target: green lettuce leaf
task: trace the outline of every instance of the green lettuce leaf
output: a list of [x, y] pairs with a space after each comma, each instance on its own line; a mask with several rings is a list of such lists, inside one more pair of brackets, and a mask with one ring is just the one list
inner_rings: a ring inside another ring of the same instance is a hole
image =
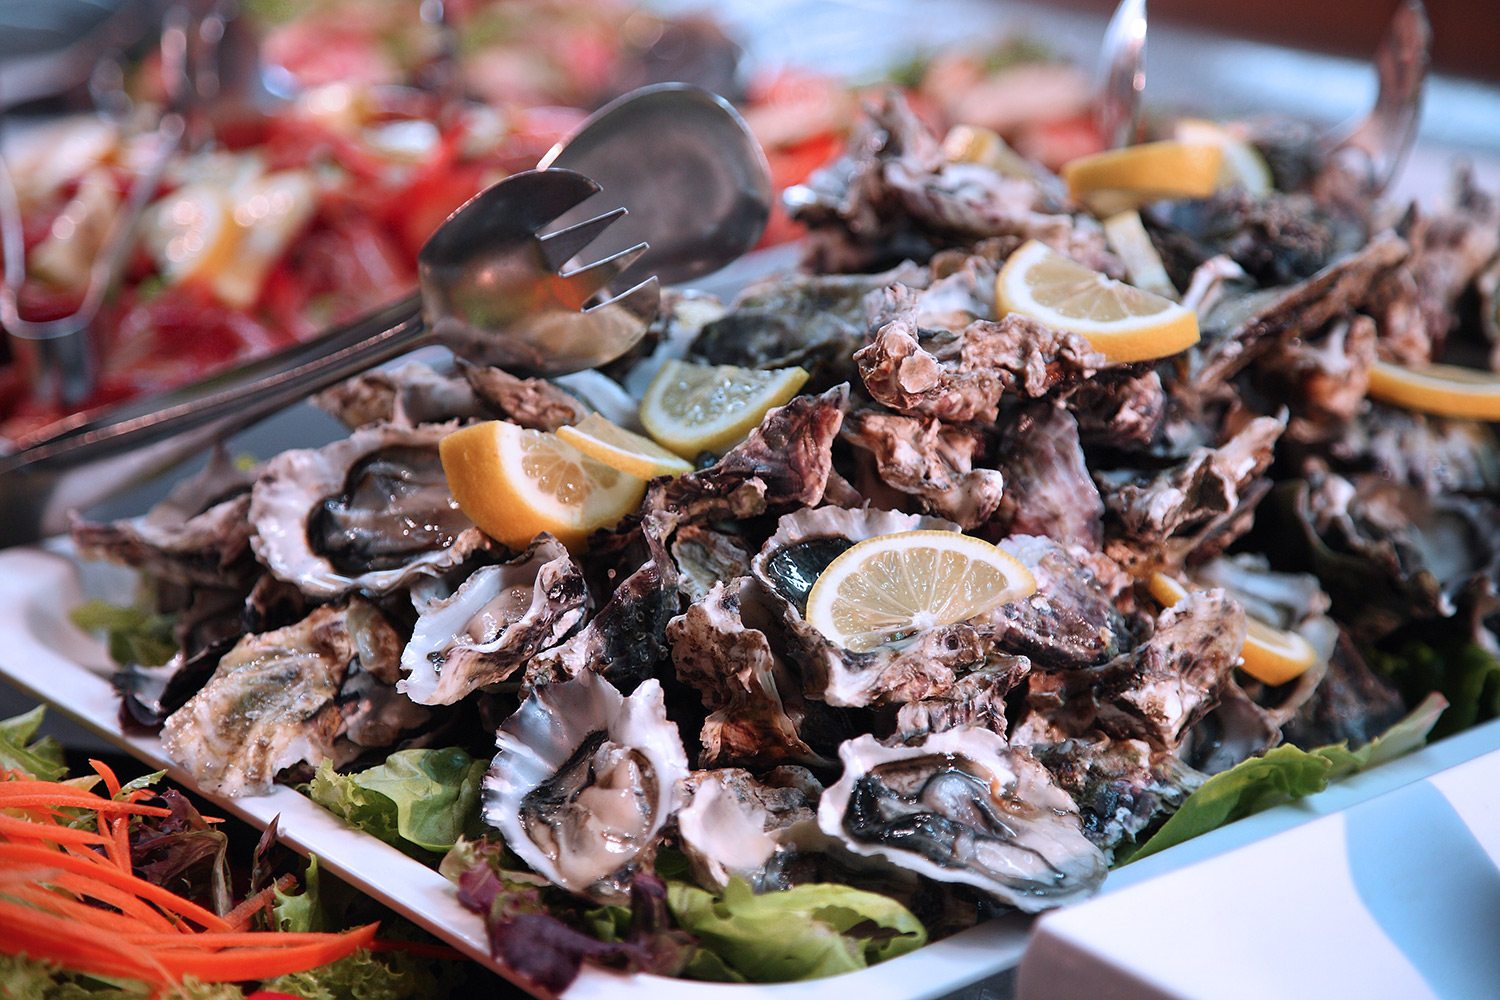
[[1400, 644], [1394, 651], [1365, 650], [1373, 668], [1391, 679], [1408, 702], [1431, 692], [1440, 692], [1451, 705], [1433, 731], [1434, 739], [1467, 729], [1477, 723], [1500, 716], [1500, 657], [1472, 642], [1429, 642], [1413, 639]]
[[53, 737], [32, 741], [44, 718], [44, 706], [38, 706], [29, 712], [0, 722], [0, 770], [18, 770], [41, 780], [54, 781], [61, 779], [67, 771], [62, 747]]
[[700, 975], [725, 967], [750, 981], [771, 982], [806, 980], [857, 970], [911, 951], [927, 943], [926, 929], [907, 909], [888, 897], [836, 884], [805, 884], [783, 891], [755, 895], [744, 881], [733, 880], [720, 897], [682, 882], [668, 886], [668, 904], [678, 924], [696, 936], [703, 948], [718, 959], [714, 969], [691, 967]]
[[178, 646], [173, 634], [174, 616], [154, 614], [141, 608], [116, 605], [100, 600], [90, 600], [76, 607], [69, 615], [72, 622], [82, 630], [105, 633], [110, 657], [117, 663], [156, 666], [164, 664], [177, 652]]
[[1279, 746], [1207, 779], [1151, 837], [1120, 863], [1138, 860], [1263, 810], [1323, 791], [1329, 782], [1394, 758], [1423, 745], [1448, 703], [1435, 693], [1385, 733], [1353, 752], [1343, 742], [1306, 751], [1291, 745]]
[[486, 765], [458, 748], [404, 750], [391, 754], [383, 764], [355, 774], [340, 775], [326, 761], [318, 770], [307, 791], [311, 798], [349, 823], [398, 848], [415, 847], [434, 852], [448, 851], [464, 833], [478, 829], [480, 788]]
[[393, 952], [377, 957], [367, 950], [360, 950], [351, 956], [309, 971], [285, 975], [261, 984], [263, 990], [286, 993], [307, 1000], [417, 1000], [454, 995], [450, 987], [458, 985], [454, 976], [444, 975], [444, 967], [457, 963], [435, 963], [400, 952]]
[[49, 963], [22, 956], [0, 954], [0, 996], [7, 1000], [146, 1000], [154, 996], [159, 1000], [243, 1000], [244, 994], [239, 987], [228, 984], [204, 984], [190, 978], [177, 987], [156, 993], [146, 984], [128, 980], [103, 980], [85, 974], [69, 972]]

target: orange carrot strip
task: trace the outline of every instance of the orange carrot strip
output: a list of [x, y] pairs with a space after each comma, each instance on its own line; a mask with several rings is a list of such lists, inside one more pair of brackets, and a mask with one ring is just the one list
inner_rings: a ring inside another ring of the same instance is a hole
[[159, 952], [156, 957], [171, 974], [178, 977], [190, 975], [205, 982], [239, 982], [265, 979], [318, 967], [348, 956], [358, 950], [370, 946], [378, 925], [371, 924], [339, 935], [329, 935], [327, 941], [281, 948], [249, 948], [233, 951], [199, 955], [172, 951]]
[[149, 946], [155, 951], [197, 951], [210, 952], [225, 949], [251, 949], [273, 951], [294, 947], [329, 943], [336, 939], [342, 939], [343, 934], [323, 932], [235, 931], [227, 932], [203, 932], [181, 935], [166, 935], [152, 932], [132, 931], [125, 934], [127, 940]]
[[70, 969], [108, 975], [122, 975], [159, 983], [165, 979], [167, 970], [144, 948], [121, 941], [110, 935], [103, 935], [78, 921], [57, 916], [20, 903], [0, 899], [0, 924], [6, 931], [0, 938], [0, 949], [10, 954], [26, 954], [34, 958], [49, 960]]
[[0, 837], [13, 837], [34, 840], [49, 841], [56, 844], [70, 844], [82, 846], [101, 845], [105, 842], [105, 838], [85, 830], [72, 828], [53, 823], [32, 821], [0, 814]]
[[[79, 796], [65, 791], [60, 793], [27, 793], [8, 796], [0, 795], [0, 808], [79, 808], [93, 811], [163, 817], [170, 816], [170, 810], [159, 807], [144, 806], [137, 803]], [[4, 788], [4, 783], [0, 783], [0, 788]]]
[[71, 855], [29, 845], [0, 843], [0, 865], [12, 860], [17, 863], [54, 864], [63, 870], [91, 876], [106, 884], [127, 890], [163, 909], [187, 918], [207, 930], [228, 930], [228, 925], [222, 918], [208, 910], [147, 881], [103, 865], [91, 864]]
[[[59, 916], [77, 919], [87, 926], [110, 930], [119, 934], [123, 940], [131, 940], [130, 935], [141, 935], [141, 923], [132, 917], [82, 902], [74, 898], [38, 885], [18, 886], [7, 890], [6, 895], [40, 907]], [[154, 935], [160, 935], [161, 931], [150, 931]]]
[[89, 898], [105, 905], [110, 906], [139, 921], [140, 926], [154, 928], [163, 932], [182, 932], [183, 928], [131, 892], [105, 885], [87, 876], [65, 873], [46, 879], [47, 884], [69, 891], [79, 898]]
[[87, 762], [103, 780], [111, 798], [119, 795], [121, 788], [121, 783], [112, 768], [104, 762], [90, 758]]

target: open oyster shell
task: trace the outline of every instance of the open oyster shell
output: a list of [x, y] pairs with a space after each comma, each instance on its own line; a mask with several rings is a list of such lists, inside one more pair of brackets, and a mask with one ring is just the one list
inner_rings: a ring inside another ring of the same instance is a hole
[[776, 856], [795, 850], [786, 833], [794, 824], [812, 821], [819, 787], [809, 772], [799, 767], [777, 767], [759, 781], [743, 769], [729, 768], [693, 772], [683, 783], [690, 800], [677, 814], [678, 835], [695, 879], [707, 888], [722, 889], [733, 876], [743, 878], [758, 890], [776, 877]]
[[587, 670], [575, 678], [540, 688], [503, 724], [497, 736], [498, 752], [485, 779], [484, 819], [501, 831], [511, 850], [552, 883], [602, 902], [626, 899], [632, 874], [653, 854], [661, 832], [680, 804], [680, 782], [689, 772], [678, 728], [666, 718], [661, 684], [654, 678], [641, 683], [628, 698], [597, 673]]
[[884, 746], [868, 734], [846, 742], [839, 751], [845, 770], [840, 780], [824, 792], [818, 810], [818, 828], [859, 855], [875, 856], [939, 881], [971, 885], [1025, 912], [1035, 912], [1073, 902], [1095, 892], [1108, 868], [1102, 852], [1083, 835], [1077, 806], [1028, 752], [1010, 748], [1002, 737], [985, 729], [962, 727], [931, 735], [914, 746]]
[[249, 517], [256, 531], [251, 543], [258, 558], [276, 577], [294, 584], [310, 595], [327, 599], [357, 590], [380, 594], [408, 584], [418, 576], [440, 574], [490, 542], [463, 514], [449, 493], [438, 456], [437, 444], [454, 426], [379, 424], [357, 430], [349, 437], [319, 449], [288, 450], [270, 460], [252, 490]]
[[[403, 728], [421, 723], [427, 712], [393, 696], [400, 639], [378, 609], [356, 596], [343, 605], [323, 605], [294, 625], [257, 635], [247, 635], [225, 655], [204, 687], [166, 720], [161, 737], [168, 755], [208, 791], [231, 796], [266, 793], [279, 772], [302, 762], [314, 766], [341, 753], [340, 738], [365, 746], [390, 744]], [[358, 750], [341, 749], [351, 759]]]
[[859, 541], [889, 533], [913, 530], [959, 530], [956, 524], [940, 519], [879, 510], [826, 507], [796, 511], [781, 518], [776, 531], [753, 560], [752, 570], [780, 610], [794, 657], [802, 668], [805, 694], [833, 705], [852, 707], [918, 700], [948, 689], [957, 674], [984, 666], [989, 648], [974, 627], [964, 624], [934, 628], [898, 643], [892, 643], [864, 653], [839, 648], [803, 619], [807, 596], [820, 574], [835, 557]]
[[581, 568], [573, 561], [563, 544], [543, 533], [523, 554], [508, 562], [479, 568], [449, 597], [429, 604], [419, 617], [400, 659], [405, 676], [397, 687], [420, 705], [452, 704], [480, 687], [506, 680], [532, 656], [561, 642], [583, 620], [589, 597]]

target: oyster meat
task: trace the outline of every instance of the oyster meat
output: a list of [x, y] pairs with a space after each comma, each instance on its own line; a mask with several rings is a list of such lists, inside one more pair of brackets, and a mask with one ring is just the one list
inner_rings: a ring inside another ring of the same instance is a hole
[[552, 883], [603, 903], [626, 900], [632, 875], [652, 858], [662, 831], [681, 803], [681, 782], [689, 772], [677, 727], [667, 719], [660, 682], [647, 679], [627, 698], [599, 674], [587, 670], [575, 678], [546, 686], [530, 695], [498, 731], [496, 755], [484, 782], [484, 820], [499, 830], [512, 851]]
[[454, 426], [381, 424], [359, 429], [350, 436], [320, 449], [288, 450], [269, 461], [252, 489], [249, 516], [256, 532], [251, 544], [259, 560], [275, 575], [317, 598], [332, 598], [357, 590], [379, 594], [410, 584], [416, 577], [444, 573], [491, 543], [462, 513], [447, 488], [436, 445]]
[[[344, 604], [320, 606], [298, 624], [244, 638], [223, 656], [205, 686], [165, 721], [161, 742], [169, 756], [209, 792], [230, 796], [266, 793], [279, 772], [299, 764], [316, 765], [335, 755], [338, 738], [346, 735], [373, 738], [373, 729], [350, 735], [342, 704], [346, 682], [357, 674], [364, 675], [364, 693], [353, 700], [374, 698], [368, 686], [372, 681], [391, 689], [397, 677], [400, 638], [373, 604], [354, 596]], [[389, 726], [379, 726], [380, 738], [394, 738]]]
[[1009, 747], [1003, 737], [984, 729], [962, 727], [934, 734], [914, 746], [887, 747], [868, 734], [845, 743], [839, 750], [845, 774], [822, 795], [818, 811], [818, 827], [857, 854], [878, 857], [936, 880], [968, 884], [1027, 913], [1072, 903], [1095, 892], [1108, 870], [1102, 852], [1084, 836], [1076, 804], [1027, 751]]
[[779, 875], [775, 857], [795, 850], [785, 832], [795, 824], [813, 821], [819, 788], [809, 771], [795, 767], [776, 767], [760, 781], [743, 769], [727, 768], [693, 772], [683, 781], [687, 802], [677, 814], [678, 835], [695, 879], [706, 888], [720, 890], [734, 877], [743, 878], [758, 890]]
[[478, 568], [448, 598], [434, 602], [421, 612], [400, 661], [406, 675], [397, 686], [417, 704], [451, 705], [480, 687], [506, 680], [536, 654], [561, 643], [581, 622], [587, 610], [588, 594], [582, 571], [561, 543], [544, 533], [522, 554], [509, 562]]

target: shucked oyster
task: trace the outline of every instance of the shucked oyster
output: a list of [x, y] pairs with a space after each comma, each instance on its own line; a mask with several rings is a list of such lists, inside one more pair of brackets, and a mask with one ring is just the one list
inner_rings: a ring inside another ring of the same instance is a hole
[[484, 820], [501, 831], [510, 849], [554, 884], [601, 901], [619, 901], [626, 896], [633, 873], [654, 851], [659, 834], [680, 803], [679, 781], [689, 772], [678, 729], [667, 719], [659, 681], [645, 680], [628, 698], [598, 674], [587, 670], [572, 680], [551, 684], [532, 694], [500, 729], [497, 738], [498, 751], [485, 781]]
[[478, 688], [507, 679], [532, 656], [561, 642], [583, 619], [589, 598], [581, 570], [558, 540], [544, 533], [520, 556], [507, 563], [482, 567], [474, 572], [450, 597], [432, 604], [419, 617], [400, 661], [406, 675], [397, 687], [419, 704], [452, 704]]
[[330, 598], [355, 590], [384, 593], [411, 582], [416, 576], [438, 574], [461, 563], [467, 556], [489, 543], [462, 513], [446, 487], [436, 443], [453, 428], [449, 425], [406, 426], [382, 423], [357, 430], [349, 437], [319, 449], [289, 450], [270, 460], [252, 490], [249, 515], [256, 532], [251, 544], [260, 560], [276, 575], [315, 597]]
[[[264, 793], [281, 770], [302, 763], [316, 765], [335, 754], [337, 741], [343, 736], [365, 745], [391, 742], [402, 727], [419, 722], [426, 710], [391, 715], [379, 709], [399, 709], [399, 703], [386, 704], [396, 678], [399, 637], [376, 608], [356, 596], [343, 605], [323, 605], [297, 624], [258, 635], [248, 635], [223, 657], [209, 682], [165, 723], [161, 739], [168, 755], [208, 790], [230, 796]], [[344, 701], [350, 702], [351, 714], [346, 717]]]
[[886, 747], [869, 734], [847, 742], [839, 750], [845, 769], [842, 778], [823, 793], [818, 812], [819, 829], [860, 855], [876, 856], [936, 880], [969, 884], [1027, 913], [1073, 902], [1094, 892], [1107, 873], [1105, 857], [1082, 833], [1077, 806], [1028, 752], [1009, 748], [1003, 738], [985, 729], [962, 727], [929, 736], [916, 746]]
[[960, 624], [928, 629], [907, 640], [887, 644], [865, 653], [841, 649], [803, 619], [808, 594], [820, 574], [838, 555], [859, 541], [889, 533], [919, 529], [959, 530], [953, 522], [889, 511], [825, 507], [800, 511], [781, 517], [776, 531], [753, 561], [753, 572], [780, 609], [796, 659], [802, 668], [805, 694], [837, 706], [860, 706], [918, 700], [946, 690], [957, 675], [984, 666], [990, 647], [972, 625]]

